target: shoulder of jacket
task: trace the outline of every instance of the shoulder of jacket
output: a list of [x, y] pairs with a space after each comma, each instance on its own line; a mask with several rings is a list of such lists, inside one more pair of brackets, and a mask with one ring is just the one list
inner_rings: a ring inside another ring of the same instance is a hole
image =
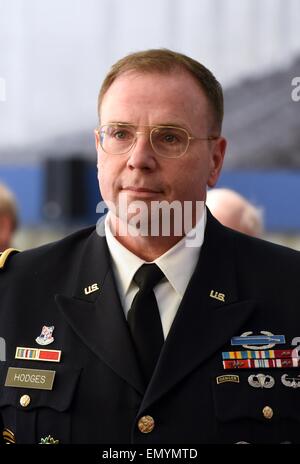
[[10, 255], [11, 257], [12, 255], [20, 252], [20, 250], [13, 248], [9, 248], [7, 249], [1, 253], [0, 254], [0, 269], [1, 269], [5, 268], [6, 262]]

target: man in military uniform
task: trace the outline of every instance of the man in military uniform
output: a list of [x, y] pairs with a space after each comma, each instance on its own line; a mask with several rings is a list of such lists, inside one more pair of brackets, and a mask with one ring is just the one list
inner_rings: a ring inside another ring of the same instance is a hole
[[[0, 289], [0, 335], [6, 346], [5, 360], [1, 361], [0, 382], [0, 424], [4, 443], [127, 443], [149, 445], [163, 443], [264, 443], [299, 442], [300, 411], [297, 406], [300, 382], [298, 347], [300, 330], [297, 292], [300, 258], [297, 252], [247, 236], [222, 226], [206, 209], [196, 209], [205, 199], [207, 186], [213, 187], [220, 175], [226, 144], [221, 132], [223, 100], [221, 87], [209, 70], [189, 57], [167, 50], [150, 50], [129, 55], [114, 65], [103, 83], [99, 96], [100, 127], [95, 131], [100, 189], [110, 211], [98, 228], [90, 227], [55, 243], [20, 253], [9, 250], [2, 255]], [[190, 229], [176, 233], [183, 220], [173, 222], [167, 234], [146, 213], [149, 206], [157, 207], [157, 202], [165, 202], [157, 217], [163, 218], [169, 204], [189, 208]], [[131, 207], [132, 202], [141, 209], [138, 221]]]

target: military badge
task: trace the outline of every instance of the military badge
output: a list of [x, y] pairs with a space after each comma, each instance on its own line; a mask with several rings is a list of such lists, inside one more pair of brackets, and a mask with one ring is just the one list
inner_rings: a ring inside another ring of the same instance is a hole
[[260, 350], [271, 349], [277, 344], [285, 344], [285, 335], [275, 335], [268, 331], [261, 331], [261, 335], [253, 335], [253, 332], [249, 331], [250, 332], [245, 332], [240, 336], [231, 338], [231, 345], [235, 346], [240, 345], [247, 349], [252, 350]]
[[52, 335], [54, 330], [54, 326], [43, 326], [42, 329], [41, 334], [36, 338], [36, 342], [40, 345], [46, 345], [50, 344], [54, 341], [54, 337]]
[[291, 358], [287, 359], [253, 359], [231, 360], [223, 360], [223, 369], [253, 369], [260, 368], [258, 369], [265, 368], [300, 368], [300, 362], [299, 358]]
[[248, 382], [252, 387], [257, 388], [272, 388], [275, 384], [275, 380], [272, 376], [268, 375], [260, 374], [261, 373], [254, 375], [250, 375], [248, 378]]
[[56, 350], [42, 349], [26, 347], [16, 347], [15, 359], [21, 359], [33, 361], [61, 362], [60, 361], [61, 355], [61, 350]]
[[55, 439], [49, 435], [43, 438], [41, 438], [41, 442], [40, 440], [39, 444], [59, 444], [59, 440]]
[[286, 374], [281, 377], [282, 384], [286, 386], [286, 387], [290, 387], [295, 389], [300, 387], [300, 377], [299, 375], [296, 377], [289, 376]]
[[236, 351], [222, 352], [222, 360], [233, 359], [271, 359], [294, 358], [299, 358], [297, 351], [289, 349], [284, 350], [270, 350], [240, 351]]
[[235, 383], [239, 383], [240, 381], [239, 376], [237, 375], [224, 375], [216, 377], [216, 380], [217, 384], [220, 384], [228, 382]]

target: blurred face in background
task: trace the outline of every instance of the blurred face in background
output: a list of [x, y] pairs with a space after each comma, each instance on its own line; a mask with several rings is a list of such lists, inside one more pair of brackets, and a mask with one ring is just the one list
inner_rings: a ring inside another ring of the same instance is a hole
[[13, 219], [10, 214], [4, 213], [0, 213], [0, 252], [4, 251], [5, 250], [10, 247], [11, 247], [11, 244], [13, 237], [15, 229], [15, 225]]

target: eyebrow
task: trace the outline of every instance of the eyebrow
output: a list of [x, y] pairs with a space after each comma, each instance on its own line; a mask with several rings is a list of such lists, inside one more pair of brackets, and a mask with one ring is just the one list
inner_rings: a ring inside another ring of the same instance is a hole
[[[167, 127], [171, 126], [172, 127], [183, 128], [187, 130], [190, 130], [184, 124], [180, 124], [172, 122], [167, 122], [163, 123], [159, 123], [148, 125], [140, 125], [143, 127]], [[108, 122], [108, 124], [125, 125], [133, 126], [134, 127], [138, 127], [139, 125], [133, 123], [121, 121], [110, 121], [112, 122]]]
[[135, 124], [129, 122], [119, 121], [109, 121], [107, 124], [125, 125], [135, 126]]

